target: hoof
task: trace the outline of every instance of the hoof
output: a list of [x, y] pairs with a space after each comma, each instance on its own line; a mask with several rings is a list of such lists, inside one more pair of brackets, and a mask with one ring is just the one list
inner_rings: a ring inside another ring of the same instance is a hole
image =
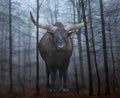
[[69, 89], [68, 88], [64, 88], [62, 91], [65, 93], [68, 93], [69, 91]]
[[64, 90], [61, 88], [59, 88], [59, 92], [62, 92]]
[[50, 85], [47, 84], [46, 87], [48, 90], [50, 89]]

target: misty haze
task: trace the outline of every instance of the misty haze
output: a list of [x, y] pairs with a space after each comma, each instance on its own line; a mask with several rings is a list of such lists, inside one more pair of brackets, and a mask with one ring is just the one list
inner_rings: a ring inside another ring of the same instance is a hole
[[[112, 95], [120, 95], [120, 30], [120, 0], [0, 0], [0, 65], [0, 98], [20, 98], [19, 96], [26, 98], [25, 96], [31, 96], [36, 98], [35, 94], [36, 95], [51, 98], [56, 97], [60, 98], [65, 96], [65, 98], [69, 97], [73, 97], [77, 98], [82, 97], [93, 96], [108, 95], [109, 98]], [[39, 43], [43, 36], [42, 44]]]

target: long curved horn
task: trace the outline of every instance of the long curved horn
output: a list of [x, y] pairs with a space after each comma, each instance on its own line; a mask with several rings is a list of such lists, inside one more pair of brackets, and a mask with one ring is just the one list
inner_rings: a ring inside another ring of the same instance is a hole
[[[68, 31], [69, 31], [82, 28], [84, 25], [84, 23], [77, 23], [79, 24], [74, 24], [70, 26], [65, 27], [65, 30]], [[90, 21], [89, 18], [86, 22], [87, 23], [91, 22]]]
[[46, 29], [49, 31], [53, 32], [58, 28], [56, 26], [52, 26], [41, 24], [37, 24], [37, 23], [33, 17], [32, 13], [30, 12], [31, 19], [34, 25], [38, 26], [39, 28]]
[[78, 29], [84, 26], [84, 23], [80, 23], [78, 24], [74, 24], [70, 26], [65, 27], [66, 32], [67, 31], [70, 31], [76, 29]]

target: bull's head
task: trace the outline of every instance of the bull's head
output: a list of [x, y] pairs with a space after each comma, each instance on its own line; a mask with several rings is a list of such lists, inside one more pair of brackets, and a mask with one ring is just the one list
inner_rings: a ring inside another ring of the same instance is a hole
[[55, 43], [57, 48], [60, 49], [64, 48], [64, 47], [66, 44], [67, 38], [74, 32], [71, 32], [72, 30], [79, 29], [83, 26], [84, 26], [84, 23], [73, 24], [73, 25], [65, 27], [60, 23], [58, 24], [61, 26], [52, 26], [40, 24], [37, 24], [37, 23], [33, 17], [31, 12], [30, 11], [31, 19], [34, 25], [38, 26], [40, 28], [48, 30], [49, 33], [52, 34], [52, 35], [54, 38]]
[[[70, 36], [73, 32], [71, 32], [65, 31], [67, 30], [63, 27], [65, 26], [60, 26], [62, 27], [57, 27], [57, 28], [53, 33], [49, 33], [52, 34], [53, 38], [54, 38], [54, 42], [58, 50], [59, 49], [64, 49], [65, 45], [66, 46], [68, 40], [68, 36], [69, 38]], [[62, 23], [58, 23], [56, 24], [60, 24]]]

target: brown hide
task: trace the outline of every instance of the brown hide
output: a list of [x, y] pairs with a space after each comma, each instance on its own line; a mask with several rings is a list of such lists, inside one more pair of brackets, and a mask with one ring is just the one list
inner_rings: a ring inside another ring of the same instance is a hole
[[[39, 43], [39, 49], [41, 56], [44, 60], [46, 65], [46, 70], [47, 80], [46, 85], [49, 90], [50, 88], [50, 92], [54, 92], [55, 90], [55, 83], [56, 77], [55, 79], [56, 73], [56, 71], [59, 71], [59, 81], [60, 79], [59, 86], [59, 91], [69, 92], [68, 91], [70, 90], [67, 87], [67, 72], [70, 59], [70, 58], [72, 54], [73, 47], [72, 46], [72, 40], [70, 36], [70, 35], [71, 34], [66, 31], [61, 23], [57, 23], [55, 26], [58, 28], [54, 31], [56, 32], [51, 32], [47, 31], [41, 39]], [[50, 79], [51, 77], [51, 81], [50, 83]]]
[[[69, 65], [65, 65], [66, 63], [67, 62], [68, 62], [70, 58], [72, 53], [72, 48], [73, 50], [72, 45], [72, 41], [70, 36], [68, 37], [67, 38], [66, 44], [64, 48], [60, 50], [59, 51], [55, 45], [54, 39], [53, 35], [50, 34], [50, 32], [46, 32], [42, 38], [41, 39], [39, 43], [39, 48], [41, 56], [45, 61], [46, 65], [47, 68], [50, 69], [48, 68], [52, 69], [59, 70], [59, 68], [63, 68], [64, 70], [64, 67], [67, 68], [65, 67]], [[57, 23], [55, 26], [59, 27], [57, 28], [61, 27], [62, 29], [63, 25], [61, 23]]]

